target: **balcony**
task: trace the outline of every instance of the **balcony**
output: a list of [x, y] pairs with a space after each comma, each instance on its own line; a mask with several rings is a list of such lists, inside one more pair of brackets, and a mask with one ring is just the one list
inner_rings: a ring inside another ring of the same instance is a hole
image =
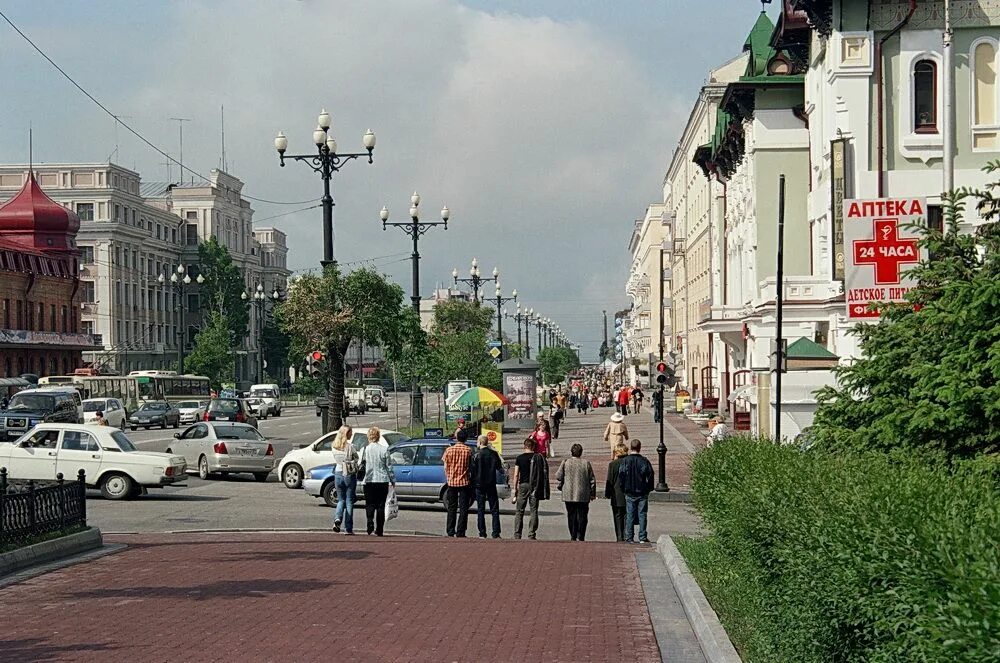
[[92, 334], [50, 332], [22, 330], [0, 329], [0, 347], [5, 346], [19, 348], [37, 347], [48, 348], [55, 347], [68, 348], [91, 349], [100, 348]]
[[84, 315], [96, 315], [98, 311], [98, 306], [97, 302], [81, 302], [81, 310]]
[[699, 326], [703, 331], [715, 333], [742, 332], [743, 326], [743, 318], [751, 312], [745, 306], [727, 305], [713, 305], [709, 304], [706, 317], [699, 316]]

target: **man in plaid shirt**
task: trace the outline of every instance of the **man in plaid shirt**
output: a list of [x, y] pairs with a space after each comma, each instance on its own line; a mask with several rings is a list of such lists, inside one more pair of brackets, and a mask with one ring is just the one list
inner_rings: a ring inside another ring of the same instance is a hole
[[469, 506], [471, 450], [467, 444], [468, 432], [464, 428], [457, 430], [455, 443], [447, 449], [443, 455], [443, 459], [447, 486], [445, 496], [447, 511], [446, 531], [448, 536], [462, 538], [466, 537]]

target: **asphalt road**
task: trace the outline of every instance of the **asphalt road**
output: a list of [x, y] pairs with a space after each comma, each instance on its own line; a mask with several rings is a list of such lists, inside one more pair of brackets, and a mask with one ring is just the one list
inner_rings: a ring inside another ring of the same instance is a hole
[[[88, 521], [105, 532], [139, 533], [196, 530], [256, 529], [330, 529], [333, 512], [320, 500], [307, 495], [301, 490], [289, 490], [280, 483], [275, 472], [265, 484], [256, 483], [251, 475], [231, 475], [225, 478], [202, 480], [190, 474], [185, 484], [152, 490], [136, 500], [117, 502], [103, 500], [97, 491], [90, 491], [88, 502]], [[313, 407], [286, 408], [280, 419], [272, 417], [259, 423], [259, 429], [275, 447], [276, 456], [280, 458], [290, 450], [310, 443], [320, 435], [320, 422]], [[698, 531], [698, 520], [689, 505], [674, 503], [651, 503], [649, 509], [650, 537], [663, 533], [690, 534]], [[445, 513], [441, 505], [403, 504], [400, 516], [386, 525], [387, 531], [443, 534]], [[539, 539], [567, 539], [568, 535], [564, 507], [555, 491], [552, 500], [544, 503], [540, 515]], [[595, 540], [614, 540], [608, 502], [602, 499], [592, 503], [589, 538]], [[161, 452], [169, 447], [175, 430], [126, 431], [130, 439], [141, 449]], [[360, 429], [375, 425], [387, 430], [395, 430], [397, 422], [394, 402], [389, 412], [350, 417], [349, 424]], [[513, 505], [508, 501], [501, 508], [503, 535], [509, 537], [513, 528]], [[399, 426], [408, 423], [408, 398], [400, 397]], [[356, 531], [364, 532], [364, 505], [355, 508]], [[475, 514], [470, 517], [470, 535], [476, 536]]]

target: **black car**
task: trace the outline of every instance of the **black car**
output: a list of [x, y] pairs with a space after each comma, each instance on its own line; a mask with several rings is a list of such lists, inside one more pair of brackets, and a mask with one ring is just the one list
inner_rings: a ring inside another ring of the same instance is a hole
[[240, 398], [214, 398], [210, 402], [206, 410], [204, 421], [228, 421], [240, 423], [246, 423], [256, 428], [258, 424], [257, 417], [245, 400]]
[[6, 409], [0, 412], [0, 440], [16, 439], [39, 423], [81, 423], [76, 402], [69, 392], [35, 389], [22, 391], [11, 397]]
[[133, 431], [140, 427], [148, 430], [152, 427], [157, 426], [164, 429], [168, 426], [179, 427], [180, 423], [180, 411], [167, 401], [150, 401], [144, 403], [134, 412], [129, 416], [128, 421], [129, 428]]

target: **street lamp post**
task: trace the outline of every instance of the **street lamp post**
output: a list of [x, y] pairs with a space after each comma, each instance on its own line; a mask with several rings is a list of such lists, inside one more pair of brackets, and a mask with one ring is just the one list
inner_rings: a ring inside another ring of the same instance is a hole
[[[418, 247], [419, 238], [432, 227], [442, 225], [446, 231], [451, 212], [445, 204], [441, 210], [440, 215], [441, 221], [419, 221], [419, 206], [421, 199], [418, 193], [414, 192], [410, 198], [411, 205], [409, 209], [410, 220], [401, 222], [389, 222], [389, 210], [384, 205], [380, 212], [380, 217], [384, 230], [389, 226], [400, 228], [412, 239], [412, 288], [411, 301], [413, 309], [419, 320], [420, 310], [419, 262], [420, 258]], [[423, 421], [423, 396], [420, 390], [418, 379], [414, 377], [412, 386], [411, 399], [411, 411], [413, 418], [417, 421]]]
[[535, 313], [533, 308], [528, 308], [524, 315], [525, 325], [524, 343], [525, 347], [525, 354], [526, 358], [530, 359], [530, 327], [535, 318]]
[[263, 285], [259, 282], [251, 296], [245, 290], [241, 295], [241, 299], [246, 302], [251, 299], [255, 311], [257, 340], [257, 362], [256, 381], [259, 383], [263, 382], [264, 375], [263, 358], [263, 341], [264, 305], [267, 300]]
[[[162, 287], [168, 280], [175, 292], [180, 292], [180, 331], [175, 335], [179, 335], [178, 352], [178, 375], [184, 375], [184, 352], [187, 328], [186, 321], [187, 309], [185, 299], [185, 289], [192, 281], [187, 269], [183, 264], [179, 264], [175, 271], [171, 273], [169, 279], [162, 273], [157, 276], [157, 281]], [[198, 284], [202, 284], [205, 280], [200, 271], [195, 280]]]
[[501, 287], [499, 281], [496, 281], [495, 296], [497, 320], [497, 339], [500, 344], [501, 360], [504, 360], [504, 347], [502, 329], [502, 320], [505, 312], [502, 308], [503, 304], [511, 301], [516, 302], [518, 296], [517, 289], [513, 289], [511, 297], [503, 297]]
[[280, 130], [274, 141], [274, 145], [279, 154], [280, 164], [283, 168], [287, 159], [304, 162], [322, 177], [324, 194], [321, 200], [323, 215], [323, 243], [324, 257], [320, 264], [324, 267], [335, 263], [333, 247], [333, 199], [330, 192], [330, 182], [333, 173], [338, 172], [347, 162], [366, 156], [369, 164], [373, 163], [373, 152], [376, 142], [375, 134], [370, 128], [364, 135], [362, 141], [366, 152], [341, 154], [337, 152], [337, 143], [330, 132], [331, 122], [330, 116], [324, 108], [318, 118], [317, 128], [313, 131], [313, 140], [317, 148], [317, 154], [287, 155], [288, 140]]
[[494, 267], [491, 277], [481, 277], [477, 259], [473, 258], [471, 262], [470, 273], [470, 278], [459, 278], [457, 268], [454, 268], [452, 272], [453, 279], [456, 286], [460, 283], [465, 283], [470, 285], [472, 289], [474, 303], [478, 306], [480, 302], [479, 293], [481, 287], [483, 283], [490, 282], [499, 283], [498, 278], [500, 273], [498, 268]]

